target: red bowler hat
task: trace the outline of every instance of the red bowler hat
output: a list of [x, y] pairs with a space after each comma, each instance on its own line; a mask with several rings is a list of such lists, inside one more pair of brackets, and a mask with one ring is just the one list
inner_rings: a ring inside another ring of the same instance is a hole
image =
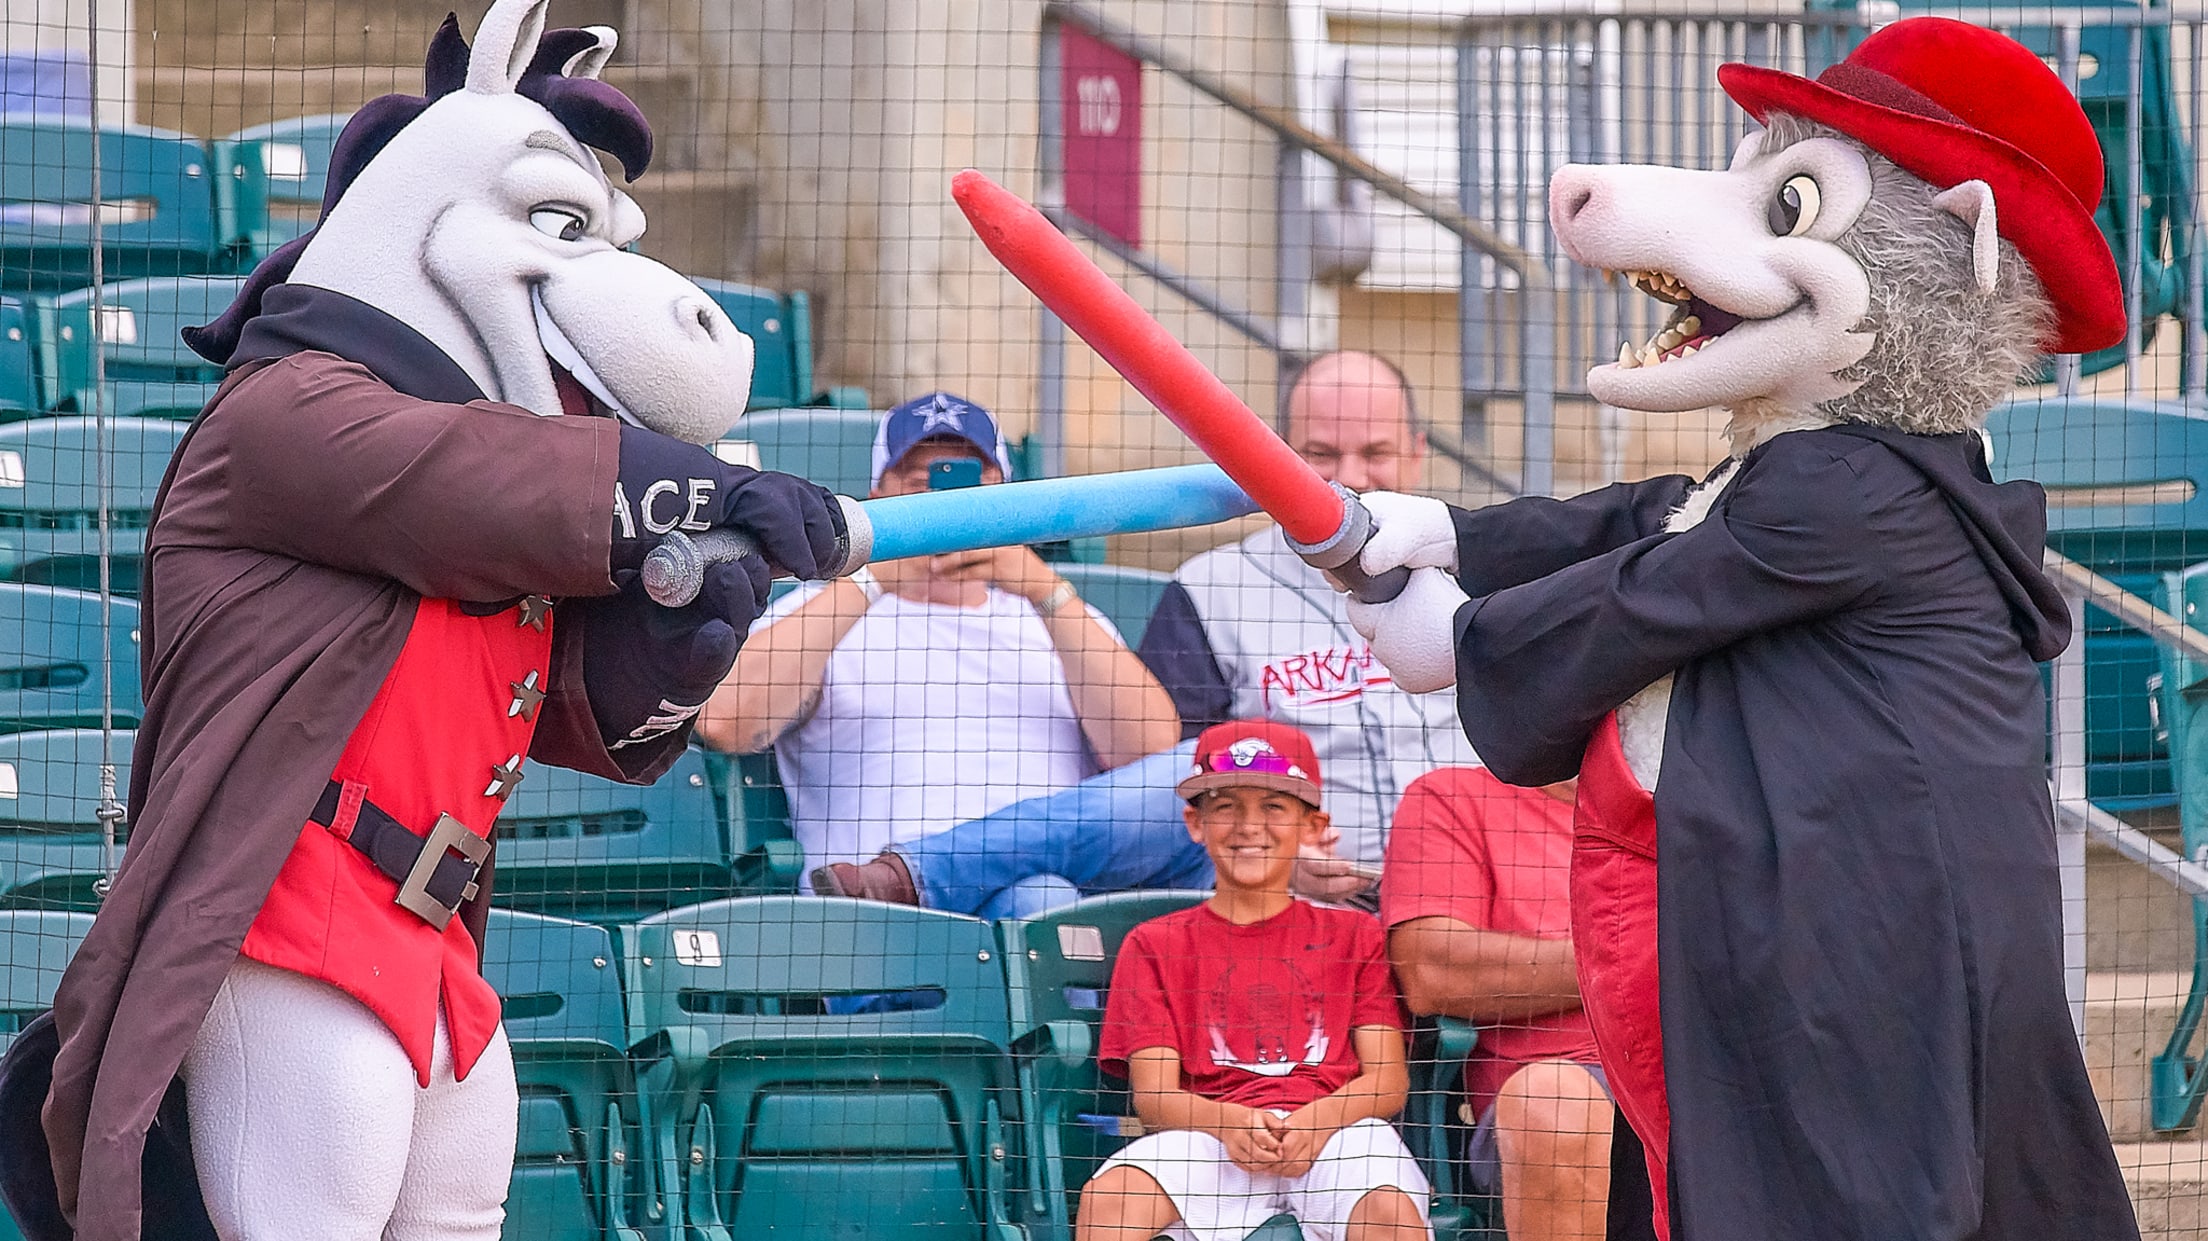
[[1962, 21], [1926, 16], [1897, 21], [1868, 36], [1849, 57], [1815, 79], [1744, 64], [1724, 64], [1717, 70], [1721, 87], [1759, 123], [1778, 111], [1831, 126], [1942, 190], [1972, 178], [1985, 181], [1994, 190], [1999, 234], [2014, 244], [2033, 268], [2058, 312], [2051, 349], [2058, 352], [2086, 352], [2117, 343], [2125, 334], [2124, 300], [2114, 258], [2093, 217], [2104, 187], [2102, 153], [2090, 124], [2066, 86], [2034, 53], [2004, 35]]

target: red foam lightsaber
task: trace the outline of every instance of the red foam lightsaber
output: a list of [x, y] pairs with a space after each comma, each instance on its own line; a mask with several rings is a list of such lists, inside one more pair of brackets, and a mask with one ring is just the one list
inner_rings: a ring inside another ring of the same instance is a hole
[[1318, 476], [1264, 421], [1034, 207], [976, 170], [966, 169], [953, 177], [952, 194], [984, 245], [1001, 264], [1184, 433], [1282, 527], [1292, 548], [1369, 603], [1394, 598], [1409, 574], [1400, 569], [1369, 579], [1355, 560], [1372, 531], [1371, 517], [1351, 492]]

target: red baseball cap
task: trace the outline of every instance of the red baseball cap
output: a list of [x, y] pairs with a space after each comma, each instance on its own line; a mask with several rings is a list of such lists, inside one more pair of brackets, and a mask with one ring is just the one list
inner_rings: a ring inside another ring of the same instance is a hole
[[2093, 216], [2103, 192], [2103, 154], [2089, 120], [2058, 76], [2030, 50], [2003, 34], [1952, 19], [1924, 15], [1895, 22], [1869, 35], [1847, 58], [1813, 79], [1738, 63], [1719, 66], [1722, 89], [1760, 123], [1774, 111], [1796, 115], [1846, 133], [1939, 189], [1981, 179], [1994, 189], [1998, 234], [2014, 244], [2038, 276], [2058, 314], [2050, 350], [2083, 353], [2116, 343], [2125, 333], [2124, 299], [2113, 255]]
[[1207, 728], [1197, 739], [1194, 764], [1189, 775], [1177, 785], [1176, 792], [1185, 800], [1211, 789], [1235, 787], [1257, 787], [1284, 792], [1316, 808], [1322, 803], [1320, 773], [1312, 742], [1303, 731], [1287, 724], [1255, 719], [1231, 721]]

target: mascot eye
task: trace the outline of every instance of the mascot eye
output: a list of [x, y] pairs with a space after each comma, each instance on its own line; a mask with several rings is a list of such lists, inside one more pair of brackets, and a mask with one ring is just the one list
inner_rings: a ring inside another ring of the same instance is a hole
[[1767, 207], [1767, 222], [1773, 234], [1780, 237], [1800, 236], [1811, 228], [1819, 213], [1822, 198], [1816, 181], [1810, 175], [1802, 174], [1788, 178]]
[[544, 207], [533, 210], [529, 216], [529, 222], [539, 232], [562, 241], [575, 241], [581, 239], [585, 232], [585, 223], [582, 217], [570, 211], [556, 208]]

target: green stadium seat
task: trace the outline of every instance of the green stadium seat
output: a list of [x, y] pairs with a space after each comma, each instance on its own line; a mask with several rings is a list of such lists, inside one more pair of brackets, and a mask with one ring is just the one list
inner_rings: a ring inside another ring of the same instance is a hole
[[31, 322], [24, 302], [18, 298], [0, 297], [0, 422], [34, 416], [41, 410], [43, 403], [38, 383], [33, 351]]
[[[183, 343], [181, 329], [213, 321], [233, 302], [244, 282], [241, 276], [183, 276], [112, 282], [97, 290], [84, 288], [38, 300], [31, 305], [44, 407], [89, 412], [89, 391], [95, 384], [94, 354], [104, 356], [105, 378], [112, 383], [137, 385], [135, 408], [121, 410], [112, 396], [106, 409], [110, 415], [133, 414], [151, 403], [144, 398], [147, 386], [193, 385], [190, 391], [210, 394], [223, 377], [223, 368], [200, 357]], [[98, 294], [100, 324], [94, 325], [94, 293]]]
[[693, 747], [652, 786], [631, 785], [530, 761], [495, 825], [498, 900], [509, 907], [612, 924], [681, 905], [728, 895], [734, 890], [733, 863], [703, 753]]
[[[2174, 403], [2080, 398], [2020, 399], [1997, 409], [1988, 422], [1996, 478], [2034, 478], [2048, 488], [2049, 546], [2144, 597], [2160, 597], [2162, 574], [2208, 558], [2208, 420]], [[2087, 792], [2092, 801], [2113, 813], [2173, 805], [2167, 745], [2157, 736], [2152, 686], [2159, 669], [2154, 642], [2093, 606], [2086, 607], [2083, 639], [2085, 652]]]
[[263, 203], [259, 228], [247, 227], [254, 255], [262, 256], [316, 226], [324, 192], [331, 153], [350, 113], [334, 113], [282, 119], [238, 131], [216, 142], [217, 156], [230, 155], [232, 167], [246, 169], [235, 177], [244, 186], [258, 178]]
[[[2159, 644], [2161, 719], [2165, 725], [2180, 815], [2182, 854], [2199, 859], [2208, 845], [2208, 665]], [[2208, 1004], [2208, 899], [2191, 901], [2195, 957], [2188, 996], [2167, 1047], [2150, 1060], [2149, 1093], [2151, 1125], [2162, 1133], [2177, 1133], [2194, 1127], [2208, 1082], [2194, 1045], [2204, 1006]], [[2208, 631], [2208, 562], [2165, 575], [2162, 607], [2195, 628]]]
[[1033, 919], [1003, 919], [996, 928], [1006, 972], [1020, 1104], [1023, 1164], [1019, 1219], [1038, 1241], [1071, 1241], [1079, 1189], [1123, 1142], [1110, 1121], [1132, 1115], [1125, 1088], [1106, 1083], [1097, 1065], [1096, 1052], [1113, 965], [1122, 940], [1139, 923], [1185, 909], [1205, 899], [1202, 892], [1130, 892], [1088, 898]]
[[[99, 215], [107, 279], [227, 271], [235, 263], [235, 247], [219, 233], [209, 149], [189, 135], [139, 126], [100, 126], [41, 117], [11, 117], [0, 123], [0, 270], [9, 289], [48, 291], [81, 287], [92, 281], [91, 224]], [[92, 201], [91, 178], [95, 141], [101, 169], [102, 202]]]
[[103, 647], [99, 596], [70, 589], [18, 583], [0, 583], [0, 733], [63, 728], [97, 728], [103, 720], [103, 656], [112, 661], [113, 717], [117, 727], [134, 728], [141, 713], [139, 609], [133, 599], [111, 599], [107, 639]]
[[[0, 579], [96, 590], [99, 585], [98, 503], [100, 470], [98, 429], [94, 418], [71, 415], [0, 425]], [[111, 588], [119, 594], [136, 595], [144, 542], [156, 492], [186, 427], [174, 421], [138, 418], [109, 418], [106, 427], [110, 480]]]
[[[17, 909], [0, 911], [0, 1051], [29, 1023], [50, 1008], [60, 977], [91, 925], [91, 914]], [[0, 1211], [0, 1235], [14, 1235], [12, 1218]]]
[[[201, 413], [220, 387], [219, 382], [177, 382], [126, 380], [109, 382], [105, 389], [104, 415], [113, 418], [141, 418], [189, 422]], [[93, 412], [87, 398], [80, 397], [77, 402], [78, 412]]]
[[[97, 912], [104, 887], [106, 857], [99, 818], [102, 733], [94, 728], [12, 733], [0, 737], [0, 908]], [[110, 751], [115, 768], [114, 795], [119, 803], [127, 800], [135, 732], [118, 727]]]
[[1080, 596], [1108, 618], [1130, 648], [1138, 647], [1147, 628], [1147, 624], [1170, 577], [1157, 571], [1123, 566], [1066, 562], [1055, 565], [1056, 570], [1075, 587]]
[[520, 1096], [519, 1133], [504, 1235], [519, 1241], [643, 1241], [633, 1222], [642, 1195], [634, 1080], [626, 1054], [626, 1014], [613, 941], [604, 927], [496, 909], [490, 912], [483, 950], [483, 976], [501, 996], [505, 1028], [512, 1048]]
[[[653, 1153], [674, 1234], [696, 1241], [763, 1236], [814, 1238], [881, 1236], [1015, 1240], [1024, 1235], [1006, 1214], [1003, 1117], [1012, 1092], [1004, 979], [988, 924], [959, 915], [881, 904], [782, 895], [721, 901], [657, 914], [622, 933], [632, 1028]], [[865, 996], [903, 996], [897, 1011], [849, 1011]]]
[[734, 756], [705, 751], [706, 770], [731, 841], [734, 860], [733, 887], [737, 895], [770, 895], [795, 893], [805, 854], [792, 835], [788, 803], [770, 754]]
[[755, 451], [758, 466], [801, 476], [844, 496], [865, 497], [871, 489], [871, 450], [882, 415], [875, 411], [794, 409], [790, 410], [763, 410], [743, 416], [722, 442], [723, 454], [733, 460]]
[[[20, 909], [0, 909], [0, 1051], [4, 1051], [20, 1032], [51, 1007], [61, 975], [92, 924], [92, 914]], [[22, 1233], [9, 1213], [0, 1209], [0, 1241], [22, 1241]]]
[[1415, 1020], [1409, 1041], [1410, 1096], [1397, 1127], [1430, 1180], [1430, 1216], [1437, 1238], [1464, 1241], [1487, 1236], [1504, 1241], [1499, 1200], [1473, 1192], [1465, 1182], [1461, 1168], [1462, 1146], [1471, 1130], [1459, 1121], [1457, 1108], [1464, 1098], [1463, 1082], [1466, 1065], [1477, 1045], [1477, 1027], [1456, 1018], [1442, 1017]]

